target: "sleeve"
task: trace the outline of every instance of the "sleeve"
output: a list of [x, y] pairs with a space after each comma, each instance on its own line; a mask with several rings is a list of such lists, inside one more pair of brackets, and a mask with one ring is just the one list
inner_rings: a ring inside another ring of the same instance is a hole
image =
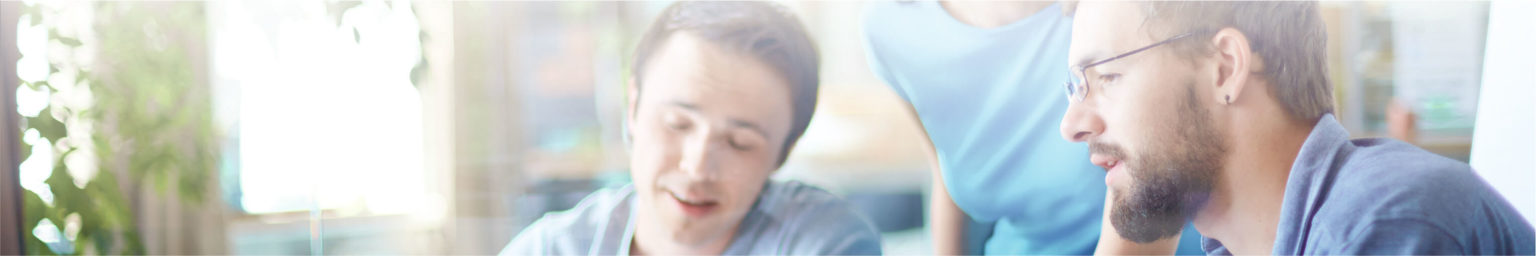
[[884, 19], [883, 5], [890, 3], [872, 2], [866, 6], [861, 24], [863, 33], [861, 36], [865, 52], [866, 60], [872, 72], [877, 77], [887, 85], [904, 100], [911, 101], [899, 80], [892, 72], [881, 55], [884, 52], [879, 43], [890, 39], [880, 38], [880, 23], [889, 21]]
[[1425, 221], [1413, 219], [1390, 219], [1373, 221], [1361, 228], [1345, 241], [1340, 241], [1339, 251], [1323, 252], [1327, 254], [1368, 255], [1455, 255], [1466, 254], [1457, 238], [1440, 226]]
[[541, 220], [533, 223], [519, 233], [498, 255], [505, 256], [536, 255], [546, 255], [547, 253], [544, 249], [545, 242], [544, 222]]
[[788, 252], [792, 255], [878, 255], [882, 254], [880, 235], [874, 225], [865, 218], [855, 212], [847, 204], [827, 204], [813, 214], [807, 215], [808, 219], [798, 225], [799, 232], [790, 235], [792, 248]]

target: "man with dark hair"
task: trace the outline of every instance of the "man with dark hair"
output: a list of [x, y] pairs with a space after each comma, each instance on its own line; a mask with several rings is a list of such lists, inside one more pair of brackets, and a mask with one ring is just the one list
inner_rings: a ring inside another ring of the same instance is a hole
[[1203, 246], [1207, 254], [1536, 254], [1536, 230], [1465, 164], [1391, 139], [1352, 139], [1333, 116], [1332, 88], [1326, 71], [1324, 28], [1315, 2], [1279, 2], [1156, 2], [1130, 3], [1084, 2], [1077, 7], [1068, 59], [1070, 81], [1064, 86], [1071, 104], [1060, 126], [1063, 138], [1089, 144], [1091, 162], [1109, 171], [1105, 179], [1112, 193], [1105, 213], [1116, 235], [1135, 242], [1151, 242], [1178, 235], [1183, 224], [1191, 221], [1204, 237]]
[[548, 214], [521, 232], [501, 253], [513, 255], [610, 255], [643, 254], [682, 255], [725, 254], [733, 255], [880, 254], [879, 236], [874, 226], [834, 194], [801, 183], [769, 181], [769, 176], [779, 168], [808, 124], [815, 107], [818, 83], [818, 56], [801, 23], [783, 6], [762, 2], [677, 2], [663, 11], [637, 46], [628, 95], [627, 135], [630, 139], [632, 185], [595, 192], [569, 211]]

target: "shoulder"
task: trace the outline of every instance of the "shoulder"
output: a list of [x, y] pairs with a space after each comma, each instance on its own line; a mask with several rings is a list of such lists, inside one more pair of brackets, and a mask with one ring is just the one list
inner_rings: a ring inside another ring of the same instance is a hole
[[780, 220], [809, 220], [830, 219], [839, 220], [862, 221], [866, 219], [856, 211], [850, 203], [839, 196], [820, 188], [797, 181], [770, 181], [768, 187], [764, 190], [758, 210], [773, 218]]
[[913, 18], [913, 15], [925, 14], [937, 6], [935, 2], [919, 1], [872, 1], [865, 4], [862, 17], [862, 22], [866, 28], [874, 27], [877, 28], [893, 28], [896, 26], [888, 26], [902, 23]]
[[[936, 23], [935, 17], [947, 17], [948, 14], [941, 9], [936, 2], [926, 1], [871, 1], [865, 5], [861, 18], [862, 36], [866, 45], [887, 44], [896, 44], [905, 42], [911, 39], [921, 39], [927, 35], [915, 31], [932, 31]], [[939, 16], [935, 14], [942, 14], [946, 16]]]
[[[1525, 255], [1533, 253], [1532, 245], [1529, 241], [1533, 239], [1528, 226], [1521, 224], [1517, 226], [1506, 226], [1500, 225], [1469, 230], [1457, 223], [1410, 217], [1375, 218], [1353, 226], [1349, 232], [1324, 232], [1321, 243], [1316, 243], [1307, 254], [1391, 255], [1461, 255], [1465, 254], [1488, 255]], [[1500, 221], [1494, 218], [1490, 221]]]
[[1347, 254], [1358, 255], [1415, 254], [1456, 255], [1468, 253], [1460, 240], [1442, 225], [1417, 218], [1388, 218], [1376, 219], [1362, 223], [1349, 232], [1326, 234], [1331, 242], [1322, 244], [1307, 254]]
[[599, 190], [582, 199], [577, 205], [568, 210], [546, 214], [519, 232], [503, 250], [500, 255], [538, 255], [561, 254], [580, 254], [601, 241], [594, 241], [594, 234], [607, 227], [618, 215], [628, 216], [628, 212], [616, 212], [628, 204], [628, 197], [633, 194], [632, 185], [619, 188], [612, 188]]
[[1345, 159], [1341, 160], [1333, 175], [1337, 182], [1333, 187], [1336, 196], [1352, 199], [1353, 203], [1377, 203], [1375, 205], [1413, 208], [1426, 207], [1441, 207], [1440, 203], [1472, 202], [1466, 199], [1480, 199], [1495, 194], [1467, 164], [1428, 152], [1410, 144], [1390, 139], [1359, 139], [1350, 141], [1352, 148]]
[[762, 199], [765, 203], [758, 207], [772, 222], [779, 225], [778, 236], [789, 254], [880, 254], [879, 232], [872, 223], [845, 200], [838, 196], [822, 189], [795, 181], [787, 182], [771, 182]]
[[1455, 214], [1456, 212], [1444, 210], [1477, 206], [1492, 199], [1502, 199], [1467, 164], [1432, 153], [1406, 143], [1389, 139], [1360, 139], [1350, 141], [1353, 146], [1352, 151], [1336, 170], [1332, 195], [1353, 204], [1375, 207], [1376, 214], [1411, 217], [1429, 214]]
[[1354, 148], [1338, 168], [1322, 208], [1313, 219], [1321, 237], [1344, 244], [1337, 253], [1354, 254], [1448, 254], [1479, 253], [1480, 244], [1489, 240], [1506, 239], [1529, 227], [1500, 194], [1495, 191], [1467, 164], [1428, 152], [1407, 143], [1389, 139], [1360, 139], [1350, 141]]
[[1355, 139], [1348, 142], [1352, 150], [1344, 167], [1352, 169], [1370, 171], [1374, 173], [1397, 172], [1406, 172], [1418, 174], [1454, 174], [1471, 170], [1470, 166], [1462, 162], [1432, 153], [1411, 144], [1393, 139], [1381, 138], [1371, 138], [1369, 139]]

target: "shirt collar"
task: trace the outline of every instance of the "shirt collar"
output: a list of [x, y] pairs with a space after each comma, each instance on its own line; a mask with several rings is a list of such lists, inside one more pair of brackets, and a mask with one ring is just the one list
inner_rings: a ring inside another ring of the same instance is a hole
[[1294, 255], [1299, 253], [1299, 248], [1289, 248], [1285, 245], [1299, 245], [1302, 238], [1291, 233], [1310, 229], [1308, 224], [1312, 222], [1312, 216], [1308, 213], [1321, 206], [1323, 199], [1319, 195], [1324, 194], [1336, 173], [1337, 163], [1346, 158], [1352, 149], [1349, 132], [1330, 114], [1326, 114], [1319, 118], [1299, 151], [1288, 176], [1281, 212], [1281, 216], [1296, 216], [1292, 218], [1281, 218], [1277, 224], [1276, 239], [1272, 254], [1281, 255]]
[[[1304, 214], [1321, 205], [1322, 201], [1313, 196], [1325, 192], [1320, 184], [1326, 184], [1338, 159], [1346, 156], [1350, 148], [1348, 131], [1338, 122], [1332, 114], [1325, 114], [1319, 118], [1300, 149], [1287, 177], [1286, 188], [1281, 211], [1282, 216], [1298, 216], [1298, 218], [1281, 218], [1277, 226], [1276, 240], [1271, 255], [1300, 255], [1299, 248], [1291, 248], [1286, 245], [1299, 245], [1299, 237], [1287, 233], [1307, 229], [1306, 224], [1311, 222], [1311, 216]], [[1203, 238], [1202, 243], [1203, 250], [1211, 255], [1232, 255], [1218, 240]]]
[[1333, 114], [1325, 114], [1317, 121], [1298, 154], [1296, 159], [1292, 166], [1290, 177], [1292, 181], [1298, 178], [1310, 178], [1319, 170], [1327, 170], [1338, 155], [1341, 147], [1348, 143], [1350, 136], [1347, 130], [1338, 123]]
[[[748, 225], [760, 225], [775, 222], [779, 217], [771, 215], [770, 209], [775, 206], [778, 197], [770, 195], [778, 185], [770, 181], [765, 184], [750, 210], [743, 218], [738, 226], [732, 242], [722, 254], [745, 254], [750, 244], [741, 241], [756, 241], [756, 233], [744, 231], [756, 229]], [[609, 252], [607, 253], [594, 253], [590, 255], [608, 255], [629, 256], [635, 234], [635, 221], [636, 211], [634, 206], [638, 203], [635, 195], [635, 190], [632, 184], [622, 188], [626, 193], [625, 203], [613, 212], [617, 213], [625, 212], [629, 214], [614, 214], [607, 228], [610, 232], [622, 230], [620, 239], [609, 248], [599, 248], [599, 252]], [[610, 241], [600, 237], [596, 237], [597, 241]], [[754, 236], [749, 238], [744, 236]]]

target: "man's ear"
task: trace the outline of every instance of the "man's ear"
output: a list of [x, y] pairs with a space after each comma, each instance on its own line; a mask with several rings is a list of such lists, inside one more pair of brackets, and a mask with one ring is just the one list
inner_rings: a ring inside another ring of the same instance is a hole
[[1261, 58], [1251, 50], [1248, 38], [1239, 30], [1228, 27], [1220, 30], [1211, 38], [1217, 59], [1217, 100], [1223, 104], [1230, 104], [1237, 101], [1241, 93], [1248, 83], [1250, 74], [1261, 72], [1264, 68]]

